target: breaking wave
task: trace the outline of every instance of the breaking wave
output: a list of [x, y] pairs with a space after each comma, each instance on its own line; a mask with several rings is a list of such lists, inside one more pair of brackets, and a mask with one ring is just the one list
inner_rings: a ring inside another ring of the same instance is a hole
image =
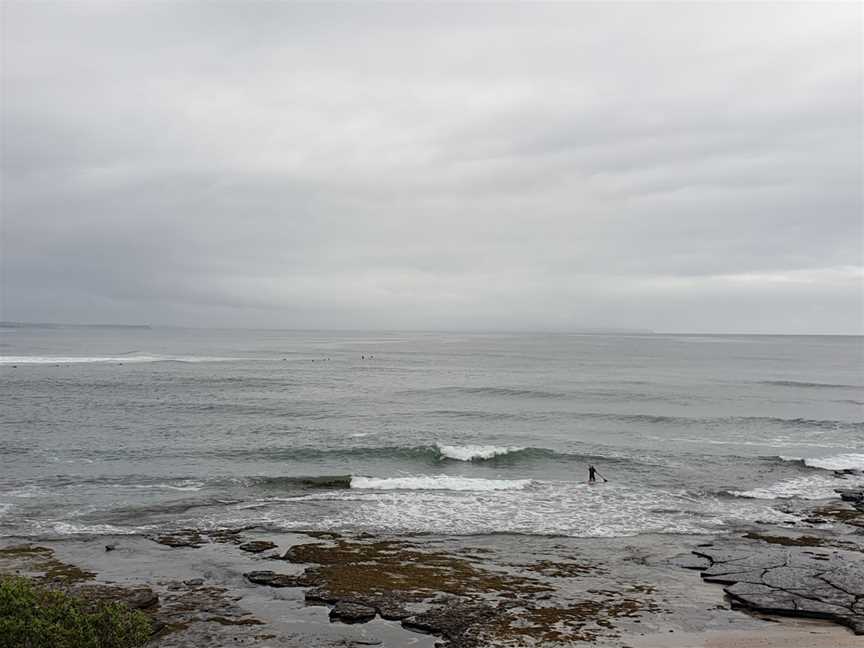
[[451, 459], [461, 461], [470, 461], [485, 460], [513, 453], [517, 453], [526, 450], [524, 447], [512, 446], [474, 445], [448, 445], [438, 444], [436, 447], [442, 459]]
[[864, 471], [864, 454], [856, 453], [845, 453], [826, 457], [810, 458], [791, 457], [781, 456], [780, 459], [786, 462], [796, 463], [808, 467], [817, 469], [837, 471], [848, 470], [853, 470]]
[[58, 521], [43, 526], [42, 531], [62, 536], [89, 535], [131, 535], [138, 534], [153, 528], [153, 526], [149, 525], [134, 527], [124, 527], [108, 524], [80, 524]]
[[765, 499], [769, 500], [782, 499], [792, 499], [817, 500], [837, 498], [838, 496], [834, 489], [851, 485], [864, 485], [864, 479], [854, 479], [850, 481], [839, 480], [832, 476], [818, 474], [784, 480], [767, 486], [743, 491], [729, 491], [728, 494], [737, 497], [752, 499]]
[[529, 486], [533, 482], [528, 479], [511, 480], [474, 478], [439, 475], [432, 476], [424, 475], [406, 477], [382, 478], [355, 476], [351, 478], [350, 484], [352, 489], [397, 490], [437, 490], [460, 491], [480, 491], [521, 490]]

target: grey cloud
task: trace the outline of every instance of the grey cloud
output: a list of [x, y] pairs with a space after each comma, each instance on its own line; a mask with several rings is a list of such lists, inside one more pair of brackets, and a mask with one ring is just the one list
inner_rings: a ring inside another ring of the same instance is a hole
[[604, 326], [692, 331], [864, 332], [862, 189], [862, 34], [854, 5], [666, 5], [379, 5], [18, 3], [4, 4], [2, 319], [65, 321], [143, 321], [162, 324], [265, 326], [551, 329]]

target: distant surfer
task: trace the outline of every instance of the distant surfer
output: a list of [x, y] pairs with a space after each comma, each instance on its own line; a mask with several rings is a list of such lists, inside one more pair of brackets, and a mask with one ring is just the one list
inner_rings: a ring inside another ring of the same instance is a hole
[[589, 465], [589, 478], [588, 483], [596, 483], [596, 476], [600, 476], [604, 482], [609, 481], [598, 472], [593, 465]]

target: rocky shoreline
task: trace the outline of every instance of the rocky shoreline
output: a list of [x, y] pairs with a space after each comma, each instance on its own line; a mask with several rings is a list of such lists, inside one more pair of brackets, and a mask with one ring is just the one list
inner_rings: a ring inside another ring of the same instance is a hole
[[586, 645], [637, 646], [655, 636], [765, 627], [761, 614], [820, 619], [845, 626], [847, 634], [864, 634], [864, 490], [840, 491], [843, 500], [816, 506], [804, 524], [794, 529], [764, 525], [715, 538], [684, 536], [595, 539], [510, 536], [437, 537], [391, 537], [320, 532], [276, 534], [253, 528], [222, 530], [187, 529], [152, 537], [130, 536], [95, 537], [33, 543], [5, 539], [0, 548], [0, 574], [19, 574], [93, 600], [116, 600], [151, 616], [153, 631], [150, 645], [166, 648], [201, 646], [276, 646], [321, 648], [376, 645], [457, 648]]

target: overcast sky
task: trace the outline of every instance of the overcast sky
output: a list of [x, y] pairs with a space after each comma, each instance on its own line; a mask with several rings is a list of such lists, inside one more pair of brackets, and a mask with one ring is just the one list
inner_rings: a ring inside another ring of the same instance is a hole
[[552, 330], [605, 327], [704, 332], [860, 333], [864, 331], [864, 226], [862, 216], [862, 9], [860, 4], [656, 4], [300, 5], [287, 3], [25, 2], [3, 1], [3, 98], [2, 314], [5, 320], [279, 327]]

